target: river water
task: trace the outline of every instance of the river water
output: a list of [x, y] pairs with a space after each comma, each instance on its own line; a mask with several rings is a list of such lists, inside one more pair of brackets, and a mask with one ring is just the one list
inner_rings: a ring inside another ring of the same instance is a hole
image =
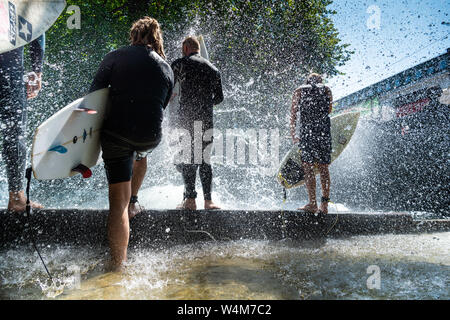
[[155, 250], [130, 248], [129, 259], [123, 272], [113, 273], [104, 271], [108, 253], [106, 248], [92, 248], [48, 246], [41, 250], [54, 279], [53, 283], [49, 280], [37, 255], [30, 247], [15, 248], [0, 253], [1, 299], [94, 299], [198, 299], [202, 300], [215, 299], [437, 299], [449, 300], [450, 296], [450, 232], [428, 234], [357, 236], [344, 239], [328, 239], [321, 241], [294, 243], [288, 240], [275, 242], [269, 241], [243, 240], [228, 242], [205, 242]]

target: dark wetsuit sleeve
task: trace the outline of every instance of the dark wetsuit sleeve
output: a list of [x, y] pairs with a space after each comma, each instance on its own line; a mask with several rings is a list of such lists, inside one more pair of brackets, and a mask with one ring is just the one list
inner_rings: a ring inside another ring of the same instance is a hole
[[107, 54], [101, 63], [96, 74], [92, 83], [89, 90], [89, 93], [96, 91], [100, 89], [107, 88], [111, 83], [111, 76], [113, 68], [114, 60], [114, 56], [112, 52], [108, 54]]
[[45, 34], [44, 34], [39, 37], [30, 43], [30, 47], [29, 49], [32, 67], [32, 70], [36, 73], [42, 73], [42, 69], [45, 50]]
[[213, 104], [216, 105], [221, 103], [224, 99], [223, 91], [222, 87], [221, 76], [219, 71], [216, 71], [214, 75], [213, 84]]
[[174, 84], [173, 79], [173, 77], [170, 81], [170, 84], [168, 93], [165, 101], [164, 104], [163, 108], [165, 109], [168, 105], [170, 101], [173, 91]]
[[172, 66], [169, 66], [164, 68], [166, 74], [166, 78], [168, 83], [168, 90], [166, 98], [164, 102], [163, 109], [165, 109], [168, 105], [172, 96], [173, 92], [174, 84], [174, 74]]
[[171, 64], [172, 71], [173, 71], [174, 78], [174, 82], [175, 84], [178, 80], [179, 82], [179, 72], [180, 64], [178, 59]]

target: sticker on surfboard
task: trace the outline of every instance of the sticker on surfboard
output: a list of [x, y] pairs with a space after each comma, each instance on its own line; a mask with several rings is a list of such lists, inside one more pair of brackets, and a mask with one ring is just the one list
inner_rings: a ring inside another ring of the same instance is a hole
[[65, 0], [0, 0], [0, 53], [6, 52], [26, 45], [43, 34], [52, 26], [63, 11], [66, 5]]

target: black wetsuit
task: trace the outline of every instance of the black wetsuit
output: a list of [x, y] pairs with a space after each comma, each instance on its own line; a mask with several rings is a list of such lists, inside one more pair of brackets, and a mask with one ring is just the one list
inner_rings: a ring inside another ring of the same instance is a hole
[[111, 52], [105, 56], [90, 88], [90, 92], [110, 86], [111, 105], [107, 112], [101, 133], [102, 154], [105, 164], [108, 180], [110, 184], [129, 181], [132, 175], [133, 160], [136, 153], [145, 154], [154, 149], [161, 142], [161, 126], [163, 119], [163, 110], [169, 102], [173, 88], [173, 73], [169, 65], [154, 51], [143, 45], [131, 45]]
[[[3, 143], [2, 156], [7, 168], [8, 187], [10, 192], [17, 192], [23, 190], [23, 179], [25, 171], [26, 159], [26, 143], [27, 99], [24, 79], [24, 46], [16, 49], [0, 54], [0, 124]], [[41, 73], [45, 48], [45, 34], [38, 38], [29, 44], [29, 50], [32, 70], [36, 73]]]
[[299, 146], [302, 151], [301, 157], [303, 162], [312, 163], [331, 164], [331, 131], [329, 114], [329, 110], [331, 102], [331, 90], [326, 86], [318, 84], [316, 85], [304, 85], [299, 87], [300, 93], [300, 98], [298, 108], [299, 130], [299, 135], [300, 141]]
[[[180, 82], [180, 105], [177, 116], [176, 126], [189, 131], [192, 139], [191, 149], [194, 153], [194, 124], [197, 120], [202, 122], [203, 132], [213, 128], [213, 106], [222, 102], [224, 98], [223, 93], [220, 73], [216, 67], [198, 53], [194, 53], [190, 55], [176, 60], [172, 65], [176, 82]], [[185, 185], [184, 198], [196, 198], [195, 184], [197, 168], [200, 167], [199, 171], [205, 200], [211, 200], [212, 182], [212, 166], [202, 157], [202, 163], [196, 163], [193, 161], [197, 158], [192, 153], [191, 163], [185, 163], [179, 166]], [[204, 142], [202, 152], [211, 142]]]

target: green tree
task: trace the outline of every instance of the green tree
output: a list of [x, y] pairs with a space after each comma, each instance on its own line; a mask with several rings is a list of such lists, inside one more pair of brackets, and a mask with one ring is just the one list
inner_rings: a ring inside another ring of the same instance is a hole
[[239, 100], [249, 109], [260, 108], [261, 104], [276, 103], [280, 99], [285, 101], [304, 76], [311, 71], [317, 72], [331, 76], [338, 74], [338, 67], [347, 61], [351, 52], [347, 50], [347, 45], [340, 43], [337, 31], [332, 23], [331, 16], [336, 13], [326, 8], [333, 2], [329, 0], [307, 0], [303, 1], [283, 0], [260, 0], [256, 1], [240, 0], [169, 0], [161, 1], [92, 0], [88, 1], [68, 0], [67, 5], [78, 5], [81, 10], [81, 30], [71, 30], [67, 28], [66, 22], [71, 13], [63, 13], [54, 25], [47, 33], [47, 79], [51, 79], [52, 92], [58, 91], [62, 93], [53, 99], [55, 109], [61, 108], [65, 104], [84, 95], [101, 60], [107, 52], [121, 46], [127, 45], [129, 29], [133, 21], [145, 15], [155, 17], [161, 24], [164, 31], [165, 47], [169, 63], [180, 56], [180, 41], [189, 33], [204, 34], [212, 61], [216, 64], [223, 74], [225, 88], [238, 87], [248, 83], [253, 95], [236, 96], [227, 98]]

